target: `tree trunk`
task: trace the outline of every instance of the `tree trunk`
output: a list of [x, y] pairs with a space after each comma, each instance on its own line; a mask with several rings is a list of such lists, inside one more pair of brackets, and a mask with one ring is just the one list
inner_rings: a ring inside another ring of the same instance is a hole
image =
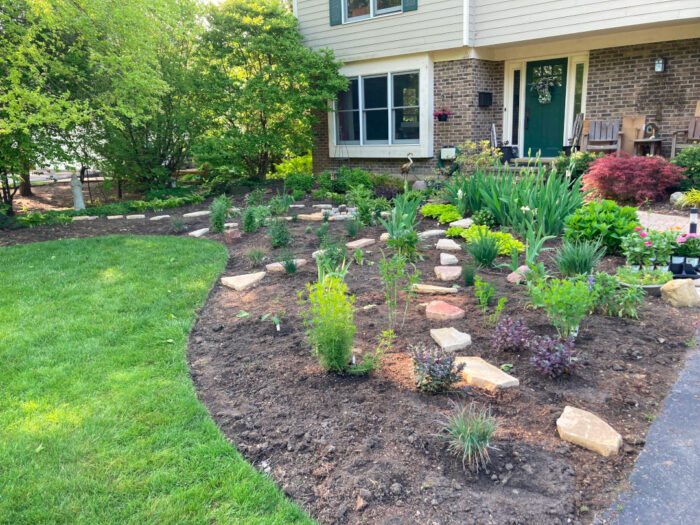
[[23, 168], [23, 172], [20, 176], [20, 180], [19, 191], [20, 196], [26, 197], [33, 196], [31, 188], [30, 177], [30, 167], [25, 165]]
[[78, 174], [74, 171], [71, 176], [70, 184], [73, 196], [74, 204], [74, 210], [78, 211], [85, 209], [85, 206], [83, 198], [82, 185], [79, 178]]

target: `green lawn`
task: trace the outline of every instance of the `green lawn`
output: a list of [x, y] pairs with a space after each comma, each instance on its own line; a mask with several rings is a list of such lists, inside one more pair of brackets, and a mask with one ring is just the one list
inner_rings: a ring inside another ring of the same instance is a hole
[[249, 466], [225, 440], [195, 396], [185, 360], [187, 336], [198, 308], [227, 261], [225, 249], [216, 243], [188, 238], [115, 236], [102, 238], [67, 240], [0, 248], [0, 524], [77, 523], [92, 524], [199, 523], [284, 523], [309, 521], [273, 484]]

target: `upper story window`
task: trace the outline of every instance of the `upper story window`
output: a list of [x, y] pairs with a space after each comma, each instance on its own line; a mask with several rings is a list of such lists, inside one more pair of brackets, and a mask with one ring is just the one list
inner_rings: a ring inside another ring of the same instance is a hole
[[336, 106], [336, 144], [356, 145], [401, 144], [420, 143], [420, 125], [419, 72], [398, 73], [350, 78], [347, 91], [338, 94]]
[[355, 21], [367, 19], [404, 11], [413, 11], [418, 9], [418, 0], [329, 0], [330, 25], [332, 26]]
[[402, 5], [402, 0], [344, 0], [344, 15], [346, 21], [357, 20], [386, 14], [401, 11]]

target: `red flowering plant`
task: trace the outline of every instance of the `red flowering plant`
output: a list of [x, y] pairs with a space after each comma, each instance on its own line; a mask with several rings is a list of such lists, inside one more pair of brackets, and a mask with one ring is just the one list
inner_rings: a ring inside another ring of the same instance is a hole
[[434, 120], [436, 120], [440, 119], [440, 117], [446, 118], [452, 115], [452, 113], [444, 107], [442, 107], [438, 110], [434, 111], [433, 116], [434, 116]]
[[621, 244], [623, 252], [629, 265], [639, 265], [643, 266], [650, 265], [655, 261], [658, 265], [664, 265], [668, 264], [669, 258], [676, 247], [676, 236], [675, 232], [644, 231], [642, 227], [635, 227], [634, 232], [624, 237]]
[[590, 166], [583, 176], [583, 191], [590, 191], [597, 197], [619, 201], [628, 202], [632, 201], [641, 204], [647, 201], [655, 201], [664, 198], [670, 189], [677, 187], [684, 178], [683, 170], [660, 157], [643, 156], [631, 156], [624, 151], [597, 158]]

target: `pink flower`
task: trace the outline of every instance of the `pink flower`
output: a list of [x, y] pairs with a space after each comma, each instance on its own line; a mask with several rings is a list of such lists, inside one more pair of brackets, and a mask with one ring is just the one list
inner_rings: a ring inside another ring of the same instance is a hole
[[640, 231], [643, 229], [640, 227], [635, 227], [634, 230], [636, 231]]
[[645, 232], [640, 232], [639, 235], [641, 237], [646, 237], [649, 235]]
[[683, 236], [679, 236], [676, 238], [676, 242], [681, 244], [685, 242], [686, 242], [686, 238]]
[[700, 236], [699, 234], [695, 233], [691, 233], [687, 235], [688, 237], [692, 238], [696, 238]]
[[645, 241], [645, 245], [650, 246], [653, 244], [651, 241], [647, 241], [646, 243]]

